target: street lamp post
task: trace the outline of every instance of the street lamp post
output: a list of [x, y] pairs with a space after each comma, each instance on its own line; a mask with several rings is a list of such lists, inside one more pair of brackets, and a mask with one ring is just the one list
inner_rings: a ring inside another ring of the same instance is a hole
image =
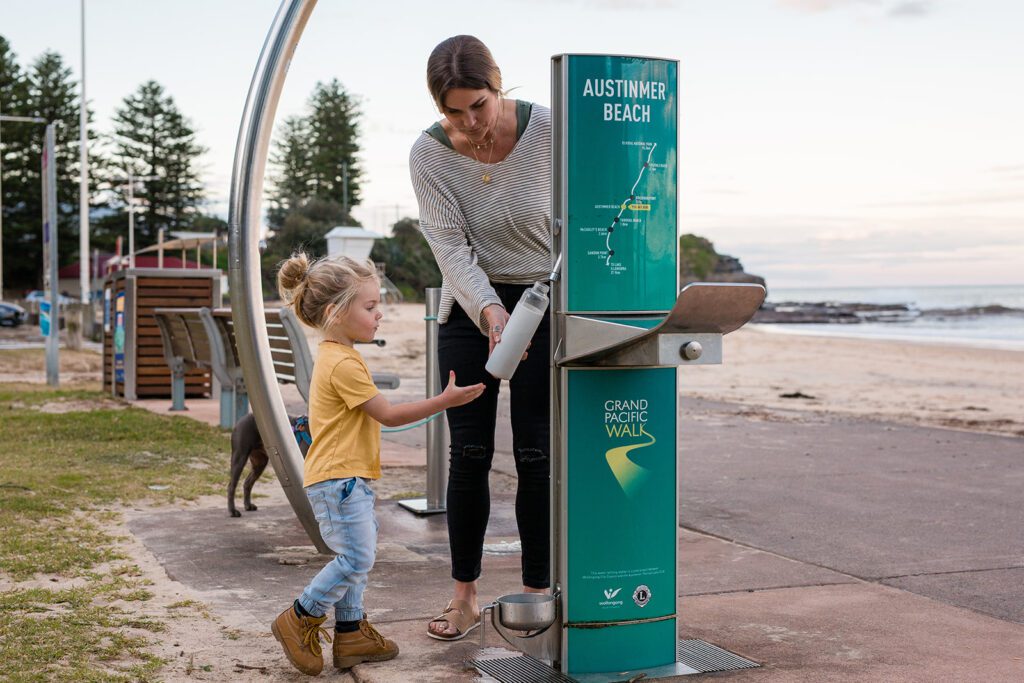
[[79, 227], [80, 302], [88, 307], [85, 310], [85, 333], [91, 336], [94, 323], [92, 299], [92, 281], [88, 266], [90, 249], [89, 202], [89, 187], [87, 111], [86, 90], [85, 33], [85, 0], [81, 0], [81, 88], [79, 117], [80, 121], [80, 180]]

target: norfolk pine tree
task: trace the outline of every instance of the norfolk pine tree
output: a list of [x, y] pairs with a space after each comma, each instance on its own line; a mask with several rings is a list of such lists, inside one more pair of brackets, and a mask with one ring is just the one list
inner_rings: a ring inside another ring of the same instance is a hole
[[[318, 83], [310, 100], [309, 124], [314, 142], [310, 161], [311, 171], [312, 197], [342, 203], [346, 192], [344, 185], [347, 184], [347, 210], [360, 203], [360, 182], [361, 174], [356, 156], [359, 150], [358, 137], [358, 121], [359, 113], [357, 100], [345, 90], [336, 78], [327, 83]], [[351, 224], [350, 217], [346, 216], [345, 223]]]
[[[4, 128], [0, 137], [0, 171], [3, 175], [1, 185], [0, 209], [3, 213], [3, 269], [5, 286], [12, 284], [12, 271], [15, 261], [20, 259], [20, 236], [13, 224], [18, 205], [23, 199], [17, 190], [25, 181], [20, 177], [24, 172], [26, 135], [19, 135], [21, 126], [0, 124]], [[0, 115], [23, 115], [27, 98], [27, 79], [17, 61], [17, 57], [4, 37], [0, 35]]]
[[359, 151], [358, 100], [346, 91], [336, 78], [327, 83], [318, 83], [308, 101], [306, 115], [288, 117], [279, 128], [271, 163], [274, 171], [268, 194], [269, 203], [268, 220], [271, 229], [276, 231], [283, 227], [288, 214], [299, 209], [308, 201], [317, 199], [339, 205], [341, 213], [328, 228], [338, 224], [355, 224], [342, 207], [345, 196], [344, 179], [347, 168], [348, 212], [361, 201], [361, 171], [357, 158]]
[[204, 190], [199, 178], [198, 159], [206, 150], [196, 142], [196, 133], [187, 119], [181, 114], [173, 100], [156, 81], [150, 80], [143, 84], [132, 94], [126, 97], [114, 115], [115, 172], [109, 180], [113, 192], [123, 206], [127, 204], [127, 189], [125, 182], [129, 169], [135, 177], [153, 175], [159, 178], [137, 184], [134, 198], [145, 207], [136, 211], [136, 249], [155, 243], [159, 229], [188, 229], [201, 213], [199, 207], [204, 199]]
[[309, 195], [311, 184], [310, 179], [311, 171], [309, 142], [311, 138], [308, 120], [300, 116], [292, 116], [285, 119], [278, 129], [279, 139], [270, 156], [271, 167], [274, 171], [271, 180], [271, 189], [268, 193], [268, 223], [273, 230], [279, 230], [290, 212], [298, 208]]
[[[299, 247], [316, 257], [326, 254], [326, 233], [335, 226], [358, 224], [350, 216], [351, 208], [360, 202], [361, 169], [358, 164], [358, 101], [335, 79], [327, 83], [318, 83], [308, 101], [306, 115], [288, 117], [279, 128], [271, 157], [272, 179], [267, 195], [269, 205], [268, 224], [271, 230], [262, 260], [265, 292], [273, 292], [278, 264]], [[346, 168], [347, 172], [348, 201], [347, 212], [343, 205]]]
[[[36, 117], [55, 122], [56, 146], [57, 205], [59, 240], [65, 247], [59, 250], [61, 266], [78, 259], [77, 249], [66, 246], [78, 244], [79, 116], [76, 82], [58, 54], [46, 51], [33, 64], [27, 74], [20, 74], [7, 42], [3, 41], [0, 51], [6, 55], [0, 58], [0, 82], [8, 83], [4, 91], [11, 95], [13, 109], [3, 108], [5, 114]], [[42, 214], [41, 155], [44, 142], [44, 129], [41, 125], [20, 123], [4, 125], [3, 145], [4, 151], [4, 280], [11, 287], [31, 288], [41, 286], [42, 277], [41, 218]]]

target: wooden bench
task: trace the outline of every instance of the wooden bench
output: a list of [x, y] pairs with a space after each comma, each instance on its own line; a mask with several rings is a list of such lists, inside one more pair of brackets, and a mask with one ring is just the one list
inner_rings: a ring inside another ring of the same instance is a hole
[[164, 358], [171, 370], [171, 381], [172, 411], [185, 410], [185, 388], [186, 374], [191, 370], [212, 371], [212, 360], [208, 334], [198, 314], [199, 309], [189, 308], [156, 308], [153, 314], [160, 332]]
[[[220, 423], [222, 428], [230, 428], [248, 412], [247, 392], [234, 334], [233, 320], [229, 308], [161, 308], [154, 311], [163, 341], [165, 358], [172, 371], [172, 410], [184, 410], [184, 372], [193, 367], [210, 368], [221, 387]], [[303, 328], [289, 308], [265, 310], [266, 324], [276, 379], [280, 384], [294, 384], [304, 400], [308, 403], [313, 360]], [[398, 376], [391, 373], [374, 373], [373, 380], [380, 389], [395, 389], [401, 384]], [[383, 346], [385, 340], [375, 340], [376, 345]]]

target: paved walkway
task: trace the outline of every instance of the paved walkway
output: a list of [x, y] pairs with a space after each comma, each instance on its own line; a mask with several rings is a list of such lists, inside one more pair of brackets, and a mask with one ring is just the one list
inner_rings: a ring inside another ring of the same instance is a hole
[[[760, 669], [686, 677], [757, 681], [1024, 681], [1024, 440], [800, 413], [762, 412], [725, 404], [684, 400], [683, 475], [679, 583], [680, 638], [699, 638], [761, 663]], [[279, 490], [256, 512], [231, 520], [223, 509], [166, 510], [132, 516], [128, 524], [177, 581], [216, 595], [213, 606], [244, 613], [255, 622], [268, 623], [320, 566]], [[370, 617], [402, 645], [402, 656], [389, 663], [358, 666], [353, 672], [359, 681], [479, 681], [463, 662], [480, 654], [477, 638], [442, 644], [425, 637], [425, 622], [443, 606], [448, 597], [446, 528], [443, 516], [417, 518], [390, 501], [378, 502], [381, 546], [366, 598]], [[481, 592], [486, 600], [518, 589], [518, 554], [486, 554]], [[516, 537], [511, 493], [495, 494], [487, 543], [500, 550]], [[389, 436], [384, 445], [385, 463], [423, 463], [422, 429]], [[507, 433], [499, 434], [495, 470], [514, 474]], [[487, 645], [499, 645], [492, 631]]]

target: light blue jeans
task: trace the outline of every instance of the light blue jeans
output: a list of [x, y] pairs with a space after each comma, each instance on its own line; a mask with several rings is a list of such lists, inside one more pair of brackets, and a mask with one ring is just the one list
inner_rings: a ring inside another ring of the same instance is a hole
[[299, 602], [308, 613], [316, 617], [325, 615], [330, 606], [334, 606], [337, 621], [357, 621], [363, 618], [363, 595], [369, 572], [374, 564], [378, 525], [374, 512], [375, 495], [363, 478], [330, 479], [305, 488], [324, 541], [337, 556], [319, 572], [301, 594]]

